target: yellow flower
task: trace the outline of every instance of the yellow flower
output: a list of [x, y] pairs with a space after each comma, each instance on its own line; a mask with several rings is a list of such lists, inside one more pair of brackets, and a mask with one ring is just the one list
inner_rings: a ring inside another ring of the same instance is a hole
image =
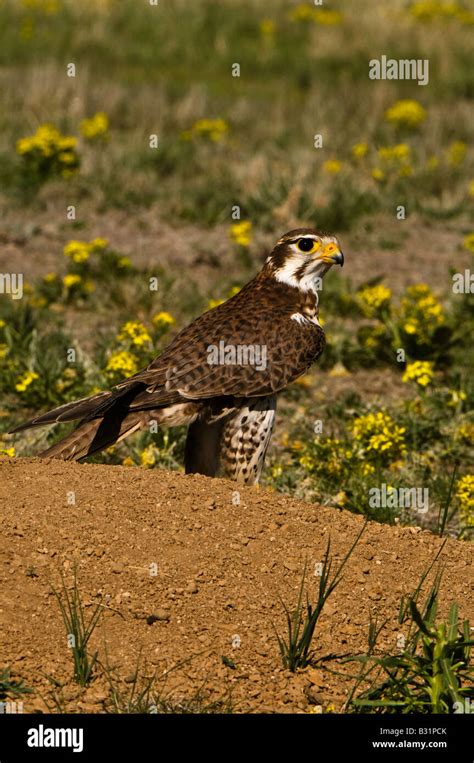
[[231, 225], [230, 230], [230, 238], [237, 244], [241, 246], [246, 247], [250, 245], [251, 239], [252, 223], [249, 221], [241, 221], [235, 223]]
[[474, 527], [474, 475], [468, 474], [457, 480], [456, 491], [456, 496], [459, 502], [461, 519], [464, 525], [468, 527]]
[[35, 380], [39, 378], [38, 374], [34, 372], [25, 372], [19, 379], [15, 385], [15, 389], [19, 392], [24, 392]]
[[262, 37], [268, 39], [272, 38], [275, 34], [276, 30], [276, 26], [275, 22], [271, 19], [266, 18], [261, 20], [260, 25], [260, 32]]
[[323, 162], [323, 171], [329, 174], [338, 174], [342, 169], [342, 164], [340, 161], [333, 159]]
[[104, 238], [99, 237], [94, 239], [89, 243], [89, 245], [90, 249], [96, 251], [101, 251], [105, 250], [108, 246], [109, 245], [109, 241], [108, 240]]
[[442, 306], [437, 300], [427, 285], [420, 283], [407, 288], [406, 295], [402, 300], [399, 313], [404, 331], [411, 335], [417, 335], [420, 341], [428, 344], [434, 333], [439, 327], [445, 323], [445, 314]]
[[449, 164], [454, 167], [459, 167], [464, 161], [466, 157], [467, 153], [467, 147], [465, 143], [461, 141], [455, 141], [448, 146], [446, 153], [446, 157]]
[[356, 418], [352, 423], [352, 433], [359, 447], [359, 457], [366, 458], [382, 456], [386, 459], [395, 460], [406, 453], [405, 436], [405, 428], [396, 424], [389, 414], [381, 411], [375, 413], [369, 413]]
[[14, 447], [6, 448], [2, 448], [0, 443], [0, 455], [1, 455], [13, 458], [15, 455], [15, 449]]
[[153, 316], [152, 321], [153, 325], [159, 328], [169, 327], [175, 323], [175, 320], [171, 314], [165, 311], [161, 311]]
[[326, 26], [338, 25], [342, 23], [343, 15], [338, 11], [319, 8], [313, 8], [303, 3], [299, 3], [295, 8], [290, 11], [289, 16], [290, 20], [294, 22], [310, 22]]
[[89, 245], [85, 242], [76, 240], [70, 240], [64, 247], [63, 251], [64, 255], [70, 258], [76, 263], [82, 263], [88, 260], [90, 253], [90, 249]]
[[111, 355], [108, 360], [106, 368], [106, 372], [110, 372], [112, 373], [116, 372], [120, 373], [124, 376], [130, 376], [138, 371], [138, 361], [135, 355], [126, 351], [120, 351]]
[[53, 125], [48, 123], [39, 126], [35, 134], [17, 140], [16, 145], [16, 150], [19, 155], [25, 158], [25, 160], [38, 161], [39, 156], [42, 161], [42, 165], [45, 165], [44, 159], [49, 160], [47, 164], [48, 169], [57, 169], [64, 165], [69, 169], [63, 171], [73, 175], [79, 165], [79, 158], [76, 152], [77, 141], [75, 137], [62, 135], [58, 129]]
[[358, 292], [357, 293], [357, 298], [362, 310], [367, 317], [372, 317], [384, 309], [388, 308], [390, 304], [392, 293], [390, 289], [382, 284], [377, 284], [377, 285], [365, 287]]
[[80, 122], [79, 129], [82, 136], [87, 140], [103, 139], [108, 136], [109, 122], [107, 115], [103, 112], [99, 112], [89, 119], [84, 119]]
[[141, 465], [147, 468], [153, 466], [156, 462], [156, 456], [155, 449], [153, 445], [149, 445], [148, 447], [144, 449], [140, 455], [140, 461]]
[[143, 323], [139, 321], [129, 321], [122, 326], [117, 338], [121, 341], [131, 340], [132, 344], [138, 347], [141, 347], [146, 344], [152, 342], [151, 337]]
[[352, 147], [351, 152], [354, 158], [362, 158], [366, 156], [368, 152], [368, 144], [366, 143], [357, 143]]
[[396, 126], [401, 127], [416, 128], [426, 119], [426, 111], [417, 101], [408, 99], [398, 101], [385, 111], [385, 119]]
[[385, 173], [378, 167], [374, 167], [371, 173], [371, 174], [373, 178], [377, 181], [381, 181], [385, 179]]
[[456, 408], [461, 405], [467, 398], [466, 393], [462, 390], [454, 390], [450, 390], [451, 398], [448, 403], [448, 406]]
[[219, 118], [217, 119], [201, 119], [195, 122], [191, 129], [182, 133], [182, 138], [188, 140], [193, 137], [197, 136], [209, 139], [214, 142], [220, 142], [229, 131], [229, 127], [225, 120]]
[[401, 143], [390, 147], [382, 147], [378, 150], [378, 154], [381, 160], [388, 162], [403, 162], [409, 160], [411, 151], [409, 146], [405, 143]]
[[474, 422], [467, 422], [460, 425], [456, 433], [456, 439], [457, 439], [470, 445], [474, 445]]
[[454, 18], [458, 16], [461, 10], [457, 2], [453, 2], [450, 0], [419, 0], [411, 5], [409, 9], [410, 14], [416, 19], [422, 21], [431, 21], [441, 19]]
[[6, 322], [2, 319], [0, 319], [0, 329], [5, 327], [6, 326]]
[[469, 251], [474, 254], [474, 233], [469, 233], [471, 234], [466, 235], [464, 239], [463, 240], [463, 247]]
[[406, 369], [401, 380], [404, 382], [413, 381], [420, 386], [424, 388], [425, 387], [432, 383], [434, 375], [434, 364], [429, 361], [415, 361], [407, 364]]
[[80, 284], [82, 279], [80, 275], [76, 274], [66, 274], [63, 278], [63, 283], [66, 289], [70, 289]]
[[122, 465], [127, 466], [132, 466], [134, 465], [134, 461], [133, 460], [129, 455], [122, 460]]

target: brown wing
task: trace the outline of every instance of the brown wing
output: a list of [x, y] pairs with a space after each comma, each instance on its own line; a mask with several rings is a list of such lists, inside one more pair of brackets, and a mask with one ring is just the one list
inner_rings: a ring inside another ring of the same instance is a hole
[[[160, 405], [183, 399], [201, 399], [224, 395], [252, 397], [268, 395], [280, 391], [309, 368], [324, 348], [324, 333], [318, 325], [293, 321], [291, 316], [296, 309], [294, 296], [287, 287], [269, 279], [261, 280], [257, 278], [230, 300], [199, 317], [179, 334], [160, 357], [155, 359], [146, 370], [125, 381], [123, 385], [140, 382], [147, 388], [136, 395], [130, 405], [131, 409]], [[258, 362], [248, 363], [236, 362], [212, 364], [212, 348], [253, 348]]]

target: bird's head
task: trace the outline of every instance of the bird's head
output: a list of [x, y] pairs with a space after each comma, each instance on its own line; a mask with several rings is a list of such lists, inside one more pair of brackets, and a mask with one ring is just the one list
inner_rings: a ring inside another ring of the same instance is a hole
[[321, 279], [333, 264], [343, 265], [344, 259], [338, 240], [335, 236], [323, 234], [309, 228], [299, 228], [285, 234], [279, 239], [268, 258], [265, 267], [272, 277], [281, 282], [304, 291], [312, 291], [316, 293], [321, 287]]

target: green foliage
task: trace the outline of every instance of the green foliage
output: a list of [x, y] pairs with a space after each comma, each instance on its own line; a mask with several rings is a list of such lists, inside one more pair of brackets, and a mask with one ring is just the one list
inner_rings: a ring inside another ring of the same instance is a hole
[[356, 711], [388, 713], [408, 713], [412, 712], [436, 714], [466, 712], [468, 699], [472, 697], [472, 685], [474, 673], [470, 659], [471, 649], [474, 643], [471, 637], [469, 621], [460, 621], [457, 604], [452, 602], [446, 621], [437, 622], [437, 616], [441, 575], [438, 573], [422, 607], [418, 603], [420, 585], [415, 593], [403, 600], [400, 607], [399, 624], [407, 630], [407, 636], [399, 653], [376, 656], [373, 635], [370, 639], [369, 653], [365, 656], [357, 658], [364, 669], [356, 684], [370, 680], [371, 686], [350, 699], [351, 708]]
[[89, 641], [97, 626], [102, 613], [103, 605], [99, 601], [94, 608], [87, 622], [83, 604], [77, 581], [76, 569], [74, 575], [72, 592], [70, 593], [63, 576], [61, 576], [62, 587], [60, 592], [52, 589], [58, 603], [67, 635], [68, 645], [72, 652], [74, 667], [74, 679], [82, 686], [86, 686], [92, 679], [98, 656], [97, 651], [90, 655], [88, 649]]
[[315, 655], [312, 644], [317, 623], [327, 600], [341, 581], [343, 568], [357, 545], [365, 528], [365, 524], [331, 578], [331, 572], [333, 561], [330, 555], [330, 538], [328, 542], [321, 566], [316, 602], [313, 604], [306, 595], [306, 606], [303, 605], [303, 597], [306, 579], [307, 563], [305, 563], [296, 606], [292, 611], [282, 602], [286, 617], [287, 627], [287, 636], [280, 636], [276, 630], [277, 638], [284, 667], [293, 672], [310, 664]]

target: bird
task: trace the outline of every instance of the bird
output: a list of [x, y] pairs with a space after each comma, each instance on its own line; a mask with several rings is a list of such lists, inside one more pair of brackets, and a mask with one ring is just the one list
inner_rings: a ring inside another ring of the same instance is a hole
[[289, 231], [278, 240], [257, 275], [232, 297], [202, 314], [181, 330], [164, 350], [145, 368], [109, 389], [63, 405], [30, 420], [14, 429], [12, 433], [53, 423], [79, 421], [77, 428], [38, 456], [68, 460], [80, 460], [118, 443], [133, 433], [146, 428], [183, 425], [188, 426], [184, 456], [185, 472], [228, 478], [240, 484], [253, 485], [259, 482], [275, 421], [277, 397], [290, 383], [305, 374], [322, 353], [325, 346], [325, 335], [319, 321], [319, 296], [324, 275], [335, 264], [344, 265], [344, 257], [337, 237], [306, 227]]

